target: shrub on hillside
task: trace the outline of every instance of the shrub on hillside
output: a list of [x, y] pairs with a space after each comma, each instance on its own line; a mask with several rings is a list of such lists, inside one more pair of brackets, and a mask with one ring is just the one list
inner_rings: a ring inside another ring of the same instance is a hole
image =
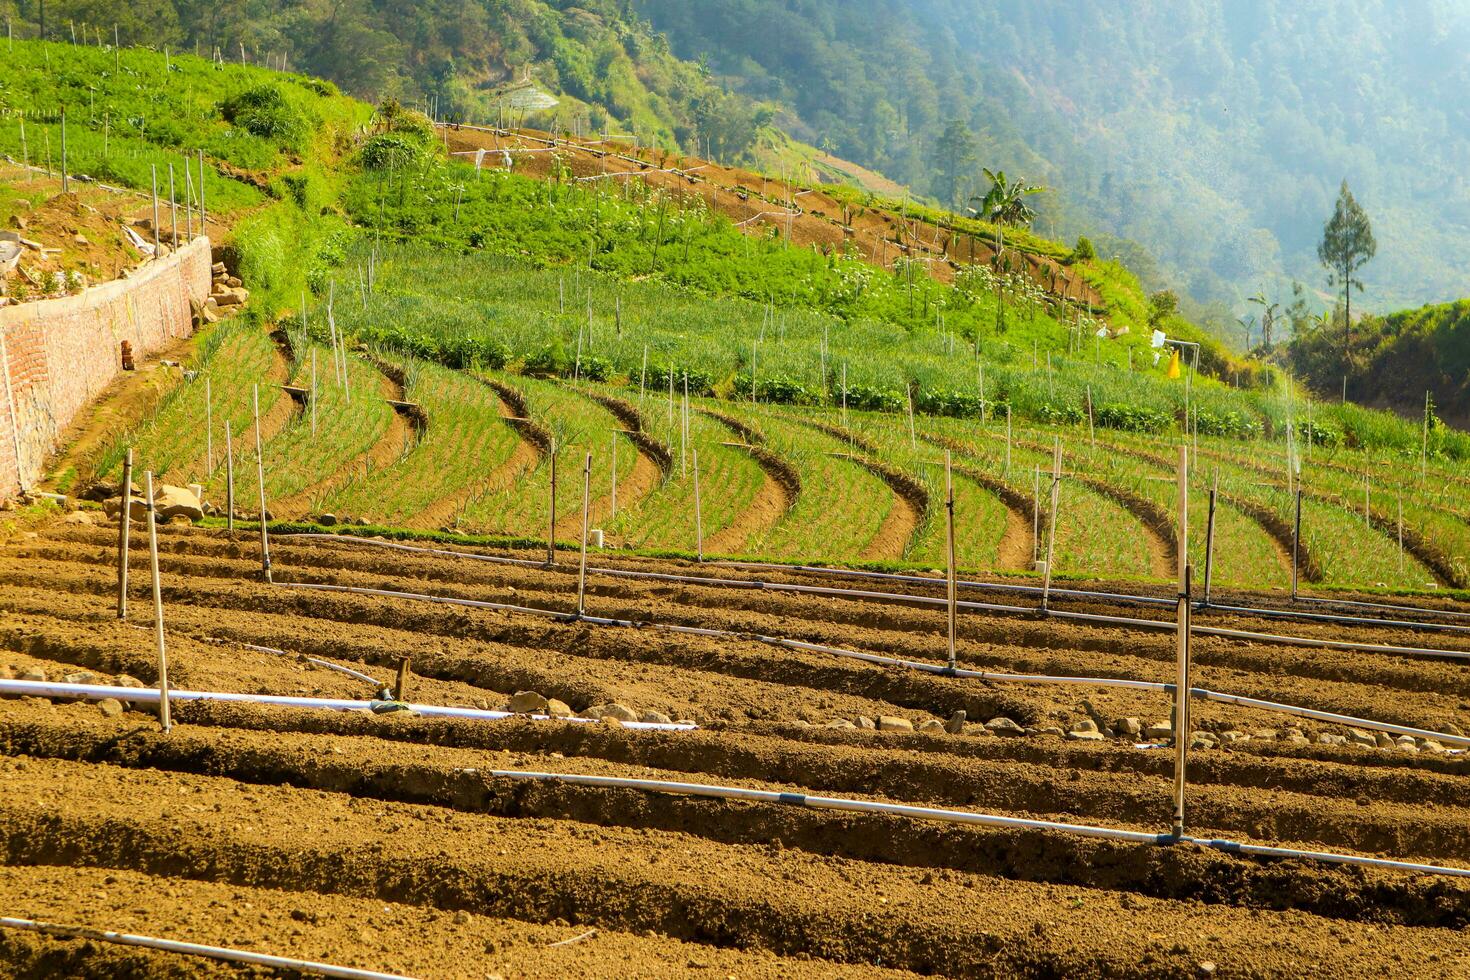
[[306, 118], [288, 102], [280, 89], [272, 84], [250, 89], [227, 98], [221, 105], [221, 113], [226, 120], [254, 135], [270, 141], [278, 146], [298, 152], [304, 149], [309, 130]]

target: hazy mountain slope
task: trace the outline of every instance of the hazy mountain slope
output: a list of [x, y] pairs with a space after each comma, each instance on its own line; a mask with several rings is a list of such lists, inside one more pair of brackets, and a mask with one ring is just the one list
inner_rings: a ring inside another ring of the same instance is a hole
[[1061, 233], [1103, 228], [1143, 243], [1188, 282], [1196, 296], [1235, 302], [1265, 285], [1280, 290], [1292, 276], [1323, 286], [1314, 248], [1340, 181], [1346, 176], [1376, 224], [1380, 256], [1367, 270], [1367, 306], [1382, 308], [1453, 296], [1464, 290], [1457, 253], [1470, 243], [1470, 200], [1463, 164], [1470, 152], [1470, 7], [1447, 0], [1241, 0], [1232, 3], [1021, 0], [731, 0], [699, 5], [677, 0], [633, 0], [682, 54], [707, 53], [714, 66], [753, 93], [782, 100], [800, 114], [814, 141], [829, 140], [843, 153], [926, 190], [934, 190], [933, 143], [949, 119], [964, 118], [982, 139], [978, 163], [1019, 169], [1059, 189], [1063, 200], [1052, 208]]

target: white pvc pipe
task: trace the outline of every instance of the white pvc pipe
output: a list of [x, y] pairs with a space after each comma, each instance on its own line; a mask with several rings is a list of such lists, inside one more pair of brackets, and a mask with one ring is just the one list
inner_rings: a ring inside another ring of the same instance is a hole
[[[368, 588], [317, 583], [276, 583], [279, 587], [356, 594], [421, 601], [541, 616], [572, 622], [654, 630], [732, 640], [752, 640], [774, 646], [833, 655], [880, 665], [907, 668], [947, 677], [997, 682], [1044, 683], [1118, 687], [1159, 692], [1173, 692], [1174, 685], [1133, 679], [1019, 674], [948, 668], [938, 664], [898, 658], [778, 637], [718, 629], [584, 615], [502, 603]], [[1390, 733], [1430, 739], [1470, 749], [1470, 736], [1458, 736], [1235, 695], [1223, 694], [1199, 688], [1191, 688], [1191, 696]]]
[[632, 778], [511, 770], [489, 770], [491, 777], [528, 781], [555, 782], [609, 788], [628, 788], [646, 791], [856, 812], [880, 813], [919, 819], [1020, 829], [1052, 830], [1090, 837], [1159, 845], [1187, 843], [1227, 852], [1278, 858], [1300, 858], [1410, 872], [1470, 877], [1470, 869], [1465, 869], [1330, 852], [1321, 852], [1166, 834], [1157, 834], [1093, 826], [953, 810], [727, 786]]
[[71, 926], [10, 917], [0, 917], [0, 928], [11, 928], [64, 937], [146, 948], [237, 963], [244, 963], [351, 980], [411, 980], [405, 976], [235, 949], [123, 933], [78, 926]]
[[[161, 693], [155, 688], [137, 688], [42, 681], [0, 680], [0, 695], [28, 696], [99, 700], [110, 698], [138, 703], [158, 703]], [[318, 698], [293, 696], [169, 690], [171, 701], [205, 701], [247, 703], [281, 707], [322, 709], [340, 711], [369, 711], [376, 702], [368, 700]], [[500, 720], [510, 718], [526, 718], [539, 721], [561, 721], [576, 724], [597, 724], [594, 719], [411, 703], [405, 706], [425, 717], [448, 717], [484, 720]], [[643, 730], [684, 731], [697, 729], [693, 724], [622, 722], [624, 727]]]

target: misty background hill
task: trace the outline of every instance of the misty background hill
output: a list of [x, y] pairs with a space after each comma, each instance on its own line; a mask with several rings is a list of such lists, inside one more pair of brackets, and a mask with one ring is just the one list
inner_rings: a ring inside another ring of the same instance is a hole
[[[1232, 2], [1104, 0], [1083, 4], [1055, 0], [635, 0], [635, 7], [669, 35], [676, 54], [705, 58], [737, 89], [790, 108], [796, 133], [938, 198], [933, 145], [950, 119], [963, 119], [978, 138], [980, 164], [1022, 174], [1054, 188], [1037, 229], [1064, 237], [1094, 233], [1156, 284], [1179, 283], [1196, 298], [1244, 311], [1244, 299], [1264, 289], [1286, 298], [1292, 277], [1325, 291], [1315, 247], [1344, 176], [1374, 221], [1379, 257], [1365, 269], [1364, 309], [1382, 310], [1453, 298], [1465, 292], [1464, 253], [1470, 242], [1470, 191], [1465, 180], [1470, 139], [1470, 5], [1443, 0], [1236, 0]], [[1121, 240], [1137, 241], [1152, 254], [1158, 270]]]

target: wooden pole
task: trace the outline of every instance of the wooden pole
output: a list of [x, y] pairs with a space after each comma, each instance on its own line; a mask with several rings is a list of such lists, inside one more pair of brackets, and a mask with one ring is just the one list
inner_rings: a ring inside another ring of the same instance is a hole
[[178, 247], [177, 220], [177, 209], [174, 165], [169, 163], [169, 204], [171, 223], [171, 235], [170, 244], [172, 249], [177, 251]]
[[406, 701], [407, 685], [410, 674], [410, 657], [404, 656], [399, 658], [393, 694], [394, 701], [402, 702]]
[[131, 485], [133, 465], [133, 449], [126, 449], [123, 466], [119, 536], [117, 618], [124, 621], [127, 616], [127, 601], [129, 564]]
[[1041, 607], [1044, 613], [1049, 607], [1049, 591], [1052, 578], [1052, 567], [1054, 559], [1056, 528], [1060, 499], [1060, 483], [1062, 472], [1062, 455], [1060, 438], [1056, 437], [1054, 444], [1053, 470], [1050, 494], [1050, 510], [1048, 524], [1048, 533]]
[[590, 476], [592, 461], [592, 453], [586, 453], [584, 465], [584, 487], [582, 513], [582, 526], [576, 614], [579, 618], [585, 614], [585, 594], [587, 545], [590, 508]]
[[61, 161], [61, 177], [63, 194], [69, 190], [68, 163], [68, 150], [66, 126], [66, 115], [64, 105], [60, 113]]
[[1004, 473], [1007, 478], [1011, 467], [1012, 455], [1011, 451], [1012, 445], [1012, 414], [1011, 407], [1008, 402], [1006, 409], [1006, 440], [1005, 463]]
[[231, 423], [227, 418], [225, 425], [226, 449], [227, 454], [226, 465], [227, 472], [226, 505], [227, 530], [232, 532], [234, 527], [235, 499], [234, 464], [232, 444]]
[[205, 175], [203, 149], [198, 151], [199, 180], [198, 196], [200, 220], [200, 231], [201, 235], [207, 235], [205, 197]]
[[1299, 580], [1299, 558], [1302, 515], [1302, 491], [1298, 488], [1295, 493], [1295, 514], [1292, 538], [1292, 564], [1291, 597], [1294, 602], [1297, 597]]
[[1094, 422], [1094, 412], [1090, 384], [1086, 388], [1086, 401], [1088, 421], [1090, 446], [1092, 450], [1096, 450]]
[[212, 386], [210, 377], [206, 376], [205, 382], [206, 392], [206, 474], [212, 473], [214, 467], [213, 458], [212, 435]]
[[610, 495], [611, 505], [611, 511], [610, 516], [616, 516], [617, 510], [617, 482], [618, 446], [617, 442], [618, 434], [614, 431], [610, 437], [611, 461], [611, 491]]
[[157, 166], [150, 164], [152, 180], [151, 184], [152, 208], [152, 220], [153, 242], [155, 250], [153, 257], [155, 261], [161, 257], [160, 246], [158, 197], [157, 190]]
[[1397, 524], [1399, 560], [1398, 562], [1400, 573], [1403, 571], [1404, 559], [1403, 534], [1403, 519], [1402, 494], [1400, 493], [1398, 497], [1397, 506]]
[[1175, 760], [1173, 834], [1176, 838], [1183, 836], [1185, 827], [1185, 791], [1187, 779], [1187, 756], [1190, 738], [1190, 652], [1189, 645], [1191, 572], [1188, 553], [1188, 484], [1189, 452], [1187, 447], [1181, 447], [1179, 467], [1179, 514], [1178, 518], [1179, 592], [1176, 614], [1178, 622], [1174, 717]]
[[557, 447], [554, 435], [551, 440], [549, 452], [550, 460], [550, 482], [549, 519], [547, 565], [555, 565], [556, 492], [557, 488]]
[[945, 491], [947, 531], [947, 663], [950, 670], [955, 670], [957, 659], [957, 595], [955, 529], [955, 506], [952, 473], [952, 460], [950, 450], [945, 451]]
[[255, 448], [257, 460], [257, 468], [262, 569], [263, 577], [267, 583], [272, 583], [272, 577], [267, 524], [268, 520], [264, 482], [263, 457], [259, 413], [258, 384], [254, 386], [253, 399]]
[[697, 560], [703, 562], [702, 517], [697, 449], [693, 449], [692, 453], [693, 459], [693, 471], [696, 543]]
[[1218, 491], [1218, 470], [1215, 477], [1216, 483], [1209, 491], [1207, 520], [1206, 548], [1204, 574], [1204, 587], [1202, 601], [1202, 605], [1208, 606], [1210, 601], [1212, 578], [1213, 548], [1216, 524], [1216, 511]]
[[314, 436], [317, 430], [317, 400], [318, 386], [317, 353], [314, 346], [311, 353], [311, 388], [310, 395], [311, 421], [311, 431]]
[[147, 497], [147, 515], [154, 615], [154, 628], [158, 660], [158, 676], [160, 692], [159, 712], [160, 722], [165, 733], [170, 732], [171, 726], [168, 679], [158, 554], [152, 472], [148, 470], [145, 474], [145, 493]]

